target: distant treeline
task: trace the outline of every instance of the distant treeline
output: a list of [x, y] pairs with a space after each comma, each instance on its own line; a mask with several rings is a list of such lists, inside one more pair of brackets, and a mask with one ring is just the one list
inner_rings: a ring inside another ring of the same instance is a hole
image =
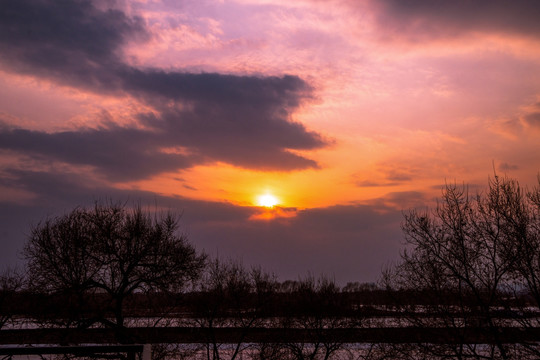
[[[381, 318], [388, 317], [397, 319], [414, 315], [418, 317], [437, 317], [439, 312], [430, 311], [430, 307], [441, 304], [435, 303], [436, 297], [431, 290], [398, 290], [371, 288], [372, 283], [366, 284], [372, 289], [349, 291], [345, 288], [335, 287], [335, 292], [331, 294], [332, 300], [328, 301], [329, 293], [324, 294], [326, 298], [323, 302], [317, 303], [322, 299], [294, 290], [301, 285], [301, 281], [294, 281], [295, 286], [291, 288], [289, 284], [284, 288], [278, 282], [276, 292], [265, 294], [264, 307], [260, 303], [261, 299], [258, 294], [252, 292], [241, 295], [241, 299], [233, 304], [228, 298], [231, 294], [217, 296], [211, 292], [192, 291], [177, 294], [165, 293], [133, 293], [126, 297], [124, 307], [124, 314], [127, 319], [148, 318], [178, 318], [187, 319], [199, 317], [207, 305], [218, 302], [223, 303], [215, 312], [216, 316], [225, 317], [242, 317], [251, 311], [258, 310], [258, 316], [266, 318], [311, 315], [321, 311], [326, 315], [366, 318]], [[13, 318], [38, 324], [47, 322], [60, 324], [67, 321], [75, 313], [84, 318], [114, 317], [114, 312], [109, 308], [110, 298], [106, 293], [87, 294], [83, 307], [77, 309], [73, 307], [81, 305], [73, 295], [36, 293], [25, 290], [19, 291], [0, 291], [0, 317], [10, 318], [3, 324], [11, 329], [15, 326], [12, 322]], [[512, 296], [512, 303], [500, 301], [498, 309], [492, 310], [500, 318], [511, 318], [515, 315], [505, 307], [510, 305], [510, 309], [529, 308], [528, 317], [540, 315], [537, 311], [532, 311], [534, 300], [528, 293], [523, 293], [518, 297]], [[447, 292], [445, 296], [447, 305], [459, 306], [462, 300], [460, 294]], [[406, 305], [417, 311], [403, 312]], [[503, 293], [499, 298], [505, 298]]]
[[[252, 292], [241, 295], [241, 300], [233, 305], [227, 297], [234, 294], [221, 295], [217, 297], [211, 292], [192, 291], [175, 294], [155, 292], [151, 293], [133, 293], [126, 297], [124, 307], [125, 318], [154, 317], [178, 317], [191, 318], [199, 316], [201, 304], [210, 304], [218, 299], [226, 304], [219, 310], [225, 316], [243, 316], [242, 314], [258, 307], [261, 299], [257, 294]], [[71, 314], [70, 310], [78, 300], [69, 294], [52, 294], [36, 293], [25, 290], [14, 292], [0, 292], [3, 305], [0, 309], [1, 315], [18, 317], [36, 321], [68, 319]], [[387, 290], [377, 289], [354, 291], [347, 291], [336, 286], [336, 293], [332, 294], [336, 298], [332, 303], [332, 311], [344, 316], [354, 316], [358, 313], [367, 316], [396, 316], [393, 304], [397, 301], [404, 303], [426, 300], [426, 294], [407, 293], [403, 292], [390, 294]], [[315, 304], [305, 307], [298, 304], [306, 305], [302, 298], [304, 295], [294, 289], [300, 286], [300, 281], [294, 281], [293, 288], [288, 282], [285, 287], [278, 283], [274, 292], [265, 294], [264, 309], [258, 309], [264, 317], [285, 316], [295, 312], [301, 313], [313, 311]], [[106, 317], [114, 317], [113, 311], [108, 307], [110, 300], [109, 295], [105, 293], [95, 293], [86, 295], [83, 312], [85, 317], [97, 317], [102, 315]]]

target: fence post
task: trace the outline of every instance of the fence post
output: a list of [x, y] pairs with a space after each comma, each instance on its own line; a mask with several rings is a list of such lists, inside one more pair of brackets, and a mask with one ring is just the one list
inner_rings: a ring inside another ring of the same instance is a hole
[[152, 345], [150, 344], [144, 344], [143, 349], [142, 355], [142, 359], [140, 360], [151, 360], [152, 356], [152, 349], [151, 351]]

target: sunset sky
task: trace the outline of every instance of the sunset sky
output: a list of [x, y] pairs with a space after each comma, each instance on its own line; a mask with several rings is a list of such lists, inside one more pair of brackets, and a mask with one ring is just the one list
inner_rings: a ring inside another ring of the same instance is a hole
[[130, 1], [0, 0], [0, 264], [13, 265], [22, 263], [19, 253], [32, 226], [45, 218], [64, 214], [77, 206], [90, 206], [96, 201], [119, 201], [182, 214], [182, 230], [196, 247], [213, 256], [229, 257], [276, 272], [281, 280], [323, 273], [341, 282], [377, 280], [383, 266], [398, 258], [402, 243], [400, 224], [407, 209], [433, 206], [445, 183], [468, 184], [471, 192], [481, 191], [494, 172], [518, 179], [522, 185], [534, 185], [540, 169], [540, 2], [535, 0], [324, 0], [136, 0]]

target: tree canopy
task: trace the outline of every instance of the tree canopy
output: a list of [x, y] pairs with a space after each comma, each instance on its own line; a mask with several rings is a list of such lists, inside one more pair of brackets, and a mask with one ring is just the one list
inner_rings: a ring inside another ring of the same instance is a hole
[[129, 295], [139, 292], [164, 291], [181, 291], [185, 285], [199, 276], [205, 264], [205, 255], [198, 254], [193, 246], [187, 242], [186, 237], [178, 233], [178, 218], [169, 213], [161, 216], [151, 214], [142, 210], [140, 206], [130, 209], [124, 206], [112, 204], [107, 205], [97, 204], [92, 208], [78, 208], [65, 215], [43, 221], [33, 228], [24, 252], [26, 258], [32, 287], [41, 291], [69, 294], [80, 302], [85, 302], [89, 294], [106, 294], [108, 309], [114, 313], [114, 323], [104, 317], [97, 319], [75, 319], [79, 325], [90, 326], [95, 320], [111, 326], [124, 327], [124, 304]]

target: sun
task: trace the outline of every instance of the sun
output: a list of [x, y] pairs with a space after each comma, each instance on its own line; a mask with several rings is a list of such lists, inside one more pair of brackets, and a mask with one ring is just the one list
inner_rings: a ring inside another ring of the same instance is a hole
[[263, 195], [259, 195], [257, 198], [257, 204], [260, 206], [271, 208], [280, 203], [279, 202], [279, 201], [274, 195], [267, 193]]

